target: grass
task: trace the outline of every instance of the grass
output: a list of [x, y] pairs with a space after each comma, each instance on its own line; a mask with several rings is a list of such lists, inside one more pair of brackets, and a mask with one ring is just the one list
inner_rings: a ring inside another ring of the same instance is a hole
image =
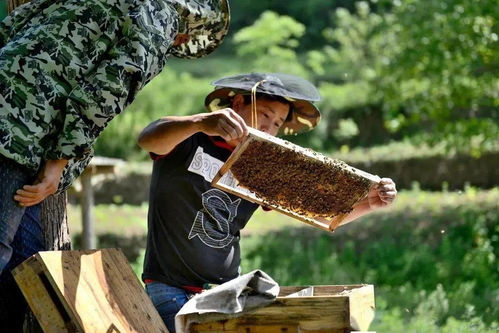
[[[146, 233], [147, 223], [147, 205], [145, 204], [141, 206], [121, 205], [97, 205], [93, 210], [94, 222], [94, 226], [96, 234], [113, 233], [124, 235], [138, 235]], [[81, 210], [79, 205], [68, 205], [68, 218], [71, 236], [82, 232], [81, 215]]]

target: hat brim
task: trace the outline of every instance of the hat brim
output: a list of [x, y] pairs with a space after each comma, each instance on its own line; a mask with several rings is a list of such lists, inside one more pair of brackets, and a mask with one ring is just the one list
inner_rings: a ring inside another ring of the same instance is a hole
[[[310, 131], [317, 126], [320, 121], [321, 115], [317, 107], [309, 101], [292, 99], [284, 97], [293, 106], [291, 116], [284, 122], [279, 131], [278, 135], [294, 135]], [[207, 110], [211, 112], [232, 106], [232, 100], [236, 94], [249, 95], [249, 91], [240, 90], [231, 88], [220, 88], [211, 92], [205, 99], [205, 106]]]
[[186, 34], [190, 37], [187, 42], [171, 47], [170, 52], [173, 56], [180, 58], [199, 58], [207, 55], [211, 53], [220, 46], [228, 32], [230, 21], [230, 9], [228, 0], [219, 0], [220, 10], [210, 17], [206, 19], [206, 22], [200, 22], [197, 15], [190, 15], [183, 19], [188, 20], [182, 24], [181, 23], [178, 33], [181, 34]]

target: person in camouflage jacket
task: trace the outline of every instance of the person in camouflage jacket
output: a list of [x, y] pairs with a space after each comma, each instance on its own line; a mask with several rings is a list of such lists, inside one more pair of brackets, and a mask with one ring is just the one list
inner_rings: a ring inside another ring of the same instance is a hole
[[13, 254], [11, 244], [28, 207], [35, 207], [50, 194], [66, 189], [82, 172], [92, 157], [92, 145], [106, 125], [132, 102], [139, 91], [162, 70], [169, 55], [186, 58], [196, 58], [212, 52], [222, 41], [228, 30], [229, 12], [227, 0], [35, 0], [18, 8], [0, 24], [0, 174], [2, 185], [0, 189], [0, 273], [5, 267]]

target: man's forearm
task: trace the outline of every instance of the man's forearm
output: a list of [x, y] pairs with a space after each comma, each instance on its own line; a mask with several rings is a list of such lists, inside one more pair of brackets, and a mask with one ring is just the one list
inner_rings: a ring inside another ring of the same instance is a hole
[[340, 224], [341, 225], [343, 225], [351, 222], [373, 211], [373, 210], [370, 206], [367, 198], [365, 198], [357, 203], [353, 208], [353, 210], [344, 218]]
[[202, 130], [201, 123], [200, 125], [201, 119], [198, 114], [191, 116], [173, 116], [162, 118], [148, 125], [141, 133], [138, 139], [138, 143], [141, 148], [147, 151], [160, 155], [168, 154], [170, 152], [181, 142], [198, 132]]

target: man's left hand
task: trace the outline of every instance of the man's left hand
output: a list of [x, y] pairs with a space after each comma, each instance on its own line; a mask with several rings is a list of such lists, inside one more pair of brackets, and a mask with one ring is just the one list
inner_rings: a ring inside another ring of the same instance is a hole
[[368, 194], [368, 200], [369, 206], [372, 210], [381, 208], [385, 207], [393, 203], [397, 195], [396, 186], [392, 179], [388, 178], [382, 178], [380, 182], [371, 188]]

